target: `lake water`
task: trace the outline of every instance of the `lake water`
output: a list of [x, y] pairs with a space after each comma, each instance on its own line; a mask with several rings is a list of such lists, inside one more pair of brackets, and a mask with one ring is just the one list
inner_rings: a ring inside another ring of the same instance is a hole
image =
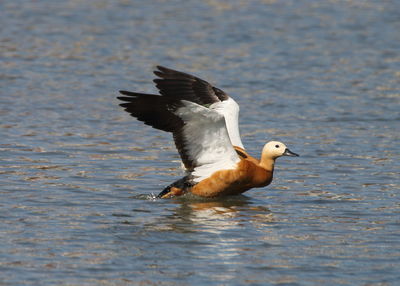
[[[294, 1], [217, 1], [139, 1], [119, 0], [21, 1], [0, 1], [0, 285], [399, 285], [400, 274], [400, 1]], [[211, 200], [174, 199], [154, 200], [150, 196], [183, 175], [170, 135], [138, 123], [118, 106], [117, 91], [123, 89], [155, 93], [152, 71], [157, 64], [186, 71], [206, 79], [232, 96], [241, 106], [241, 132], [245, 146], [251, 154], [258, 157], [265, 142], [273, 139], [282, 141], [302, 157], [278, 159], [273, 183], [268, 187], [251, 190], [242, 196]]]

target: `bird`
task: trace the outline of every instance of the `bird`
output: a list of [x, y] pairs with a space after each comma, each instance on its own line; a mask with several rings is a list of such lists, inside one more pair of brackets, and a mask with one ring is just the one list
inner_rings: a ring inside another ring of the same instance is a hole
[[123, 95], [116, 97], [124, 103], [118, 104], [133, 117], [147, 125], [160, 130], [172, 133], [174, 142], [183, 164], [186, 174], [163, 189], [156, 197], [161, 198], [171, 198], [190, 193], [200, 197], [211, 198], [241, 194], [253, 188], [265, 187], [272, 182], [274, 170], [275, 160], [282, 156], [300, 156], [288, 149], [284, 143], [277, 141], [270, 141], [263, 146], [260, 159], [251, 156], [246, 150], [241, 140], [239, 129], [239, 105], [228, 94], [204, 80], [190, 74], [160, 66], [153, 73], [158, 77], [153, 80], [160, 94], [149, 94], [120, 90], [119, 93]]

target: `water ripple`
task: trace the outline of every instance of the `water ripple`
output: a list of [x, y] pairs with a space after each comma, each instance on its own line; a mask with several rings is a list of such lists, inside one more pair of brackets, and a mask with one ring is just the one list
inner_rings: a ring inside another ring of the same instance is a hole
[[[399, 279], [399, 158], [400, 50], [398, 1], [203, 1], [80, 1], [16, 1], [0, 2], [0, 46], [1, 52], [0, 91], [0, 219], [1, 285], [259, 285], [274, 284], [297, 285], [396, 285]], [[245, 196], [212, 200], [197, 199], [190, 196], [167, 201], [154, 198], [164, 187], [183, 175], [179, 157], [169, 135], [153, 130], [123, 113], [115, 97], [120, 89], [155, 92], [151, 72], [156, 63], [191, 72], [208, 80], [234, 97], [241, 105], [241, 131], [247, 150], [256, 157], [267, 140], [280, 139], [302, 156], [294, 160], [278, 158], [274, 182], [266, 188], [250, 190]]]

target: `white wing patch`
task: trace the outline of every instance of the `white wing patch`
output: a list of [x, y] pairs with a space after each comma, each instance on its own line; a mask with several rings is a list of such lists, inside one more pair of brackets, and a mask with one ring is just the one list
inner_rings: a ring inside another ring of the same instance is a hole
[[224, 116], [219, 112], [213, 109], [207, 108], [192, 102], [182, 100], [183, 106], [177, 109], [174, 113], [185, 121], [183, 131], [185, 150], [190, 157], [194, 162], [194, 170], [192, 173], [195, 177], [194, 181], [199, 182], [219, 170], [234, 169], [240, 160], [233, 147], [228, 134]]
[[240, 107], [232, 98], [228, 98], [230, 99], [221, 102], [217, 102], [211, 105], [210, 108], [215, 110], [221, 114], [225, 117], [226, 125], [228, 132], [232, 145], [245, 149], [241, 140], [240, 136], [238, 120]]

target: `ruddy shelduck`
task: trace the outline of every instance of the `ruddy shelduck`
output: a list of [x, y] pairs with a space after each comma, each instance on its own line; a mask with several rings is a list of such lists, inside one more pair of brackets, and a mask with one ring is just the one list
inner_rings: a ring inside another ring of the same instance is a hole
[[182, 195], [189, 192], [202, 197], [215, 197], [240, 194], [252, 188], [263, 187], [269, 185], [273, 178], [275, 160], [281, 156], [297, 156], [299, 155], [290, 151], [283, 143], [276, 141], [269, 142], [263, 147], [260, 160], [248, 155], [241, 141], [238, 124], [239, 106], [233, 99], [220, 89], [197, 77], [157, 65], [157, 70], [153, 72], [158, 78], [153, 80], [161, 95], [139, 93], [126, 91], [119, 91], [125, 96], [117, 98], [125, 102], [120, 105], [132, 116], [155, 128], [172, 133], [176, 147], [179, 153], [186, 171], [186, 175], [165, 188], [157, 197], [166, 198]]

